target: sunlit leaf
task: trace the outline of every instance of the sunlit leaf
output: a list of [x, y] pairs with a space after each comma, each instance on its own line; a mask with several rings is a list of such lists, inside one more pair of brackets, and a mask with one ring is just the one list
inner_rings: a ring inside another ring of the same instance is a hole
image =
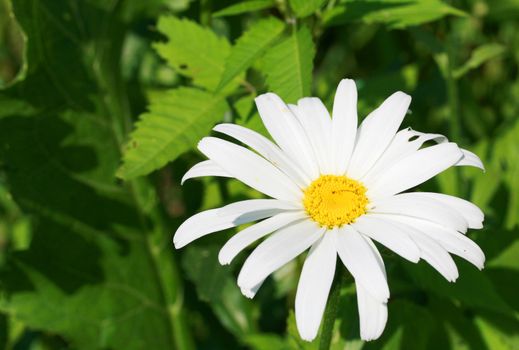
[[158, 30], [167, 37], [167, 42], [154, 43], [154, 46], [159, 54], [179, 73], [193, 79], [194, 84], [212, 91], [216, 89], [223, 73], [226, 59], [230, 51], [230, 45], [226, 38], [216, 35], [213, 31], [198, 24], [188, 19], [181, 19], [171, 16], [160, 17], [158, 24]]
[[290, 0], [289, 2], [292, 9], [298, 17], [305, 17], [313, 13], [319, 9], [323, 4], [326, 0]]
[[248, 12], [256, 11], [266, 9], [275, 6], [275, 0], [250, 0], [248, 1], [244, 1], [237, 4], [231, 5], [221, 10], [217, 11], [213, 13], [213, 17], [219, 17], [236, 15]]
[[352, 0], [335, 7], [323, 14], [323, 19], [326, 25], [335, 25], [355, 21], [361, 21], [365, 23], [382, 23], [387, 25], [392, 28], [403, 28], [437, 20], [447, 15], [464, 16], [465, 12], [448, 5], [440, 0], [387, 0], [383, 1], [379, 0]]
[[284, 23], [274, 17], [261, 20], [255, 23], [240, 37], [232, 48], [229, 56], [226, 60], [225, 67], [221, 80], [217, 88], [219, 90], [226, 85], [241, 73], [245, 71], [272, 43], [282, 32], [284, 28]]
[[194, 147], [200, 139], [208, 134], [214, 124], [222, 119], [227, 107], [224, 98], [193, 88], [180, 88], [174, 90], [170, 90], [166, 95], [151, 101], [148, 112], [142, 115], [127, 145], [124, 157], [124, 162], [118, 172], [118, 176], [128, 179], [147, 174], [163, 166], [168, 162], [173, 160], [182, 153]]
[[311, 88], [312, 76], [313, 60], [315, 53], [315, 49], [309, 29], [303, 26], [297, 30], [293, 30], [291, 34], [281, 42], [268, 50], [264, 58], [262, 70], [266, 77], [266, 81], [268, 86], [271, 91], [275, 91], [285, 102], [292, 103], [305, 96], [309, 96]]
[[243, 340], [251, 349], [256, 350], [289, 350], [290, 348], [286, 341], [278, 335], [272, 334], [253, 334], [246, 336]]
[[485, 63], [485, 62], [501, 55], [505, 52], [505, 47], [499, 44], [487, 44], [480, 46], [473, 51], [468, 61], [460, 67], [454, 70], [453, 74], [456, 79], [461, 77], [471, 70], [476, 68]]

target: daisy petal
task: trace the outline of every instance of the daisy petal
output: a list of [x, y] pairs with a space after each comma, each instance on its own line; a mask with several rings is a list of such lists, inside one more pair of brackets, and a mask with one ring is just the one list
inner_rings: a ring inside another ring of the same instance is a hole
[[178, 249], [201, 237], [211, 233], [227, 229], [246, 223], [258, 220], [278, 214], [287, 210], [273, 207], [247, 205], [250, 201], [233, 203], [237, 208], [241, 205], [238, 203], [245, 203], [242, 210], [234, 210], [223, 216], [221, 212], [222, 208], [213, 209], [201, 212], [189, 218], [181, 224], [175, 233], [173, 241], [176, 248]]
[[214, 162], [210, 160], [206, 160], [196, 164], [186, 172], [181, 181], [181, 185], [187, 180], [193, 178], [207, 176], [230, 177], [232, 176], [229, 174]]
[[398, 161], [415, 152], [420, 149], [425, 142], [432, 140], [444, 139], [444, 136], [437, 134], [426, 134], [415, 131], [410, 128], [406, 128], [398, 132], [393, 139], [390, 144], [375, 164], [362, 179], [362, 181], [368, 184], [372, 183], [375, 178]]
[[335, 273], [336, 263], [336, 251], [333, 236], [325, 233], [321, 239], [313, 245], [304, 263], [298, 285], [295, 303], [295, 314], [298, 331], [302, 339], [309, 341], [313, 340], [317, 335]]
[[350, 79], [343, 79], [339, 84], [335, 95], [332, 116], [332, 151], [336, 175], [342, 175], [346, 172], [351, 156], [355, 142], [357, 130], [358, 117], [357, 116], [357, 89], [354, 81]]
[[[463, 156], [454, 166], [472, 166], [485, 170], [482, 162], [478, 156], [471, 152], [467, 150], [459, 148], [463, 152]], [[417, 136], [420, 138], [417, 140], [424, 140], [420, 143], [420, 147], [425, 141], [432, 140], [440, 144], [449, 142], [446, 136], [438, 134], [434, 134], [424, 133], [412, 130], [410, 129], [412, 136]]]
[[315, 178], [319, 176], [319, 169], [310, 144], [301, 125], [285, 103], [275, 94], [271, 93], [267, 93], [256, 97], [255, 101], [260, 115], [265, 126], [276, 143], [297, 162], [310, 178]]
[[467, 222], [460, 213], [447, 207], [440, 202], [431, 198], [424, 196], [420, 196], [419, 193], [404, 193], [372, 202], [373, 208], [369, 210], [370, 213], [395, 214], [415, 217], [434, 222], [444, 226], [449, 227], [461, 232], [466, 232], [468, 226]]
[[395, 135], [407, 111], [411, 101], [411, 97], [403, 92], [396, 92], [388, 98], [375, 110], [366, 117], [358, 129], [356, 143], [347, 173], [351, 177], [357, 179], [363, 176], [373, 165], [386, 149]]
[[212, 137], [205, 137], [199, 142], [198, 147], [201, 152], [216, 163], [223, 169], [237, 179], [249, 186], [271, 197], [282, 200], [286, 200], [299, 202], [301, 198], [301, 191], [293, 181], [271, 163], [253, 152], [243, 147], [224, 140]]
[[369, 186], [367, 196], [371, 198], [387, 197], [401, 192], [418, 185], [424, 182], [457, 163], [463, 155], [455, 143], [444, 143], [423, 149], [417, 151], [403, 158], [390, 167], [382, 174]]
[[458, 256], [468, 261], [480, 269], [484, 268], [485, 257], [484, 253], [477, 244], [464, 235], [452, 229], [449, 229], [427, 221], [409, 217], [399, 216], [388, 216], [388, 220], [394, 220], [406, 225], [413, 231], [418, 231], [425, 234], [438, 243], [449, 252]]
[[471, 166], [479, 168], [484, 171], [485, 171], [484, 165], [483, 164], [480, 158], [475, 154], [467, 150], [463, 149], [461, 149], [461, 150], [463, 154], [463, 158], [455, 165], [458, 166]]
[[468, 225], [468, 228], [479, 229], [483, 228], [484, 214], [479, 207], [468, 201], [457, 197], [439, 193], [427, 192], [412, 192], [404, 194], [410, 198], [425, 199], [439, 202], [442, 206], [447, 207], [447, 210], [453, 210], [464, 218]]
[[305, 213], [301, 211], [297, 211], [295, 212], [287, 212], [278, 214], [244, 229], [230, 238], [221, 249], [218, 257], [220, 264], [224, 265], [228, 264], [245, 248], [257, 240], [277, 230], [298, 220], [305, 218]]
[[414, 230], [410, 230], [409, 227], [400, 223], [394, 222], [394, 224], [398, 224], [404, 231], [405, 229], [421, 250], [421, 257], [440, 273], [443, 276], [450, 282], [454, 282], [458, 277], [458, 271], [454, 261], [447, 251], [438, 243], [436, 241], [420, 231]]
[[240, 289], [243, 295], [248, 298], [250, 299], [254, 298], [254, 297], [259, 289], [262, 285], [264, 281], [264, 279], [257, 284], [251, 288], [242, 288]]
[[253, 149], [280, 169], [298, 184], [302, 188], [306, 187], [311, 181], [307, 175], [289, 158], [281, 150], [281, 149], [261, 134], [247, 128], [234, 124], [219, 124], [212, 129], [214, 130], [232, 137]]
[[268, 277], [272, 273], [293, 259], [307, 249], [322, 236], [324, 229], [319, 227], [311, 220], [305, 220], [287, 226], [279, 230], [262, 242], [251, 254], [245, 262], [238, 276], [238, 284], [240, 288], [250, 289], [261, 281]]
[[376, 248], [372, 247], [368, 242], [369, 238], [364, 237], [360, 234], [350, 225], [346, 225], [335, 231], [336, 235], [337, 251], [343, 263], [357, 281], [370, 291], [370, 292], [379, 302], [386, 302], [389, 297], [389, 290], [386, 279], [384, 267], [380, 265], [377, 257]]
[[246, 200], [232, 203], [220, 208], [218, 214], [218, 215], [222, 216], [243, 215], [242, 213], [253, 212], [265, 210], [267, 211], [278, 210], [277, 212], [298, 210], [302, 208], [299, 204], [273, 199], [253, 199], [251, 200]]
[[330, 152], [331, 124], [331, 119], [328, 111], [320, 99], [312, 97], [299, 99], [297, 106], [288, 105], [292, 112], [298, 119], [305, 131], [307, 137], [311, 144], [317, 159], [321, 173], [329, 174], [333, 171], [332, 166], [333, 165]]
[[355, 223], [351, 224], [357, 231], [367, 236], [380, 243], [409, 261], [417, 263], [420, 258], [420, 251], [418, 247], [408, 235], [400, 230], [397, 226], [393, 225], [382, 217], [376, 215], [368, 214], [358, 218]]
[[387, 309], [387, 305], [385, 302], [381, 302], [371, 296], [369, 292], [358, 282], [356, 286], [358, 307], [359, 315], [361, 339], [367, 341], [374, 340], [380, 337], [386, 325], [388, 314]]

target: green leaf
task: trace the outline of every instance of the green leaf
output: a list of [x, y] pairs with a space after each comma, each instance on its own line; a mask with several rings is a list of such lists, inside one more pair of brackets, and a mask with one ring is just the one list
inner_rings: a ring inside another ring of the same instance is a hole
[[154, 47], [157, 51], [168, 63], [173, 68], [180, 74], [193, 79], [193, 84], [207, 89], [211, 91], [215, 90], [221, 78], [224, 68], [226, 59], [230, 51], [230, 45], [226, 38], [218, 36], [209, 29], [201, 26], [195, 22], [170, 16], [164, 16], [159, 19], [158, 26], [159, 31], [167, 37], [168, 41], [154, 44]]
[[245, 95], [234, 102], [233, 106], [235, 111], [237, 112], [237, 116], [240, 120], [244, 121], [248, 119], [251, 115], [252, 112], [255, 107], [254, 102], [254, 98], [256, 98], [252, 95]]
[[235, 4], [227, 7], [221, 10], [217, 11], [212, 14], [213, 17], [219, 17], [236, 15], [244, 13], [266, 9], [275, 6], [275, 0], [249, 0], [251, 1], [246, 1]]
[[[410, 349], [423, 350], [427, 349], [428, 340], [431, 338], [431, 334], [434, 329], [434, 320], [429, 310], [408, 300], [396, 298], [390, 303], [388, 303], [388, 314], [390, 315], [385, 329], [381, 337], [372, 343], [377, 348], [386, 350], [403, 349]], [[350, 320], [344, 320], [346, 323]]]
[[262, 333], [264, 334], [254, 334], [248, 335], [243, 338], [243, 342], [247, 345], [254, 350], [287, 350], [291, 349], [289, 345], [284, 339], [279, 336], [275, 334], [268, 334]]
[[468, 61], [460, 67], [454, 70], [453, 74], [455, 78], [459, 79], [464, 75], [471, 70], [476, 68], [488, 61], [501, 55], [505, 52], [505, 47], [502, 45], [494, 43], [489, 44], [485, 44], [480, 46], [473, 51]]
[[113, 177], [119, 162], [125, 123], [130, 123], [130, 114], [125, 87], [120, 75], [122, 47], [126, 34], [127, 24], [120, 21], [119, 7], [97, 1], [72, 2], [65, 0], [43, 2], [31, 0], [17, 0], [13, 4], [16, 17], [27, 36], [27, 73], [24, 80], [1, 93], [0, 139], [1, 179], [7, 183], [9, 192], [21, 212], [31, 218], [31, 240], [23, 251], [10, 252], [0, 271], [0, 311], [31, 330], [23, 332], [24, 346], [32, 347], [49, 334], [60, 340], [60, 348], [89, 349], [193, 349], [190, 334], [183, 321], [184, 311], [179, 305], [182, 282], [177, 276], [168, 233], [157, 218], [156, 199], [152, 188], [142, 180], [122, 185]]
[[475, 308], [484, 309], [494, 312], [506, 315], [512, 313], [511, 308], [497, 291], [495, 287], [487, 276], [487, 271], [480, 272], [474, 267], [463, 261], [457, 263], [460, 277], [455, 283], [451, 284], [445, 280], [442, 276], [425, 263], [420, 263], [416, 265], [404, 265], [418, 283], [426, 290], [434, 293], [445, 298], [458, 300], [467, 306]]
[[439, 0], [387, 0], [383, 1], [377, 0], [352, 0], [335, 7], [323, 14], [323, 22], [327, 25], [337, 25], [349, 22], [357, 21], [361, 21], [368, 24], [375, 23], [387, 24], [390, 28], [404, 28], [409, 26], [413, 26], [437, 20], [448, 15], [465, 16], [466, 14], [462, 11], [450, 6]]
[[240, 37], [232, 48], [229, 56], [226, 61], [225, 69], [223, 73], [222, 78], [218, 86], [217, 90], [221, 89], [241, 73], [251, 66], [254, 61], [265, 51], [282, 32], [284, 28], [284, 23], [274, 17], [270, 17], [256, 22]]
[[201, 138], [209, 133], [213, 125], [222, 118], [227, 108], [227, 104], [222, 96], [216, 96], [198, 89], [182, 87], [178, 89], [168, 91], [166, 95], [152, 100], [149, 107], [149, 112], [142, 114], [136, 125], [136, 129], [132, 134], [125, 151], [123, 164], [116, 174], [121, 178], [128, 179], [147, 174], [163, 166], [168, 162], [173, 160], [184, 152], [194, 147]]
[[[519, 328], [519, 321], [516, 319], [510, 319], [506, 320], [502, 319], [495, 319], [495, 316], [491, 319], [486, 319], [479, 316], [475, 321], [481, 332], [488, 349], [497, 350], [515, 350], [519, 348], [519, 336], [515, 330]], [[494, 324], [495, 321], [498, 324]]]
[[[161, 348], [174, 347], [170, 330], [161, 286], [152, 277], [156, 268], [147, 248], [146, 236], [142, 234], [137, 212], [131, 205], [131, 195], [121, 187], [116, 185], [112, 175], [119, 156], [111, 128], [101, 116], [66, 112], [58, 115], [40, 113], [30, 117], [10, 116], [0, 120], [1, 158], [12, 167], [7, 173], [13, 196], [25, 212], [30, 213], [34, 220], [32, 241], [28, 249], [12, 254], [9, 258], [9, 267], [1, 272], [2, 292], [0, 299], [0, 310], [22, 321], [31, 328], [44, 330], [59, 334], [75, 344], [77, 349], [110, 348], [139, 349], [144, 347]], [[27, 147], [27, 134], [39, 147]], [[137, 335], [133, 329], [140, 329]]]
[[322, 6], [325, 1], [326, 0], [290, 0], [289, 2], [292, 9], [298, 17], [305, 17], [309, 15], [310, 15], [316, 11]]
[[305, 96], [309, 96], [311, 88], [313, 60], [315, 53], [315, 49], [309, 29], [303, 25], [299, 30], [292, 32], [290, 36], [286, 38], [281, 42], [267, 51], [265, 55], [262, 70], [266, 77], [266, 82], [270, 90], [275, 92], [288, 103], [292, 103]]
[[197, 293], [200, 299], [207, 302], [213, 310], [224, 326], [236, 335], [240, 337], [254, 330], [254, 320], [252, 312], [252, 305], [251, 301], [242, 295], [236, 283], [236, 280], [228, 267], [221, 266], [218, 262], [218, 253], [221, 246], [211, 245], [210, 246], [202, 247], [195, 246], [189, 247], [183, 257], [183, 266], [189, 279], [195, 284]]

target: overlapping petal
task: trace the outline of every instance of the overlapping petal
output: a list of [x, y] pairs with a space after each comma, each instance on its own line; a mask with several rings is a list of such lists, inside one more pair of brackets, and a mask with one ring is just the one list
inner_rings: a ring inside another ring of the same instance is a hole
[[295, 160], [308, 175], [311, 179], [319, 176], [319, 168], [312, 148], [300, 123], [290, 110], [288, 106], [275, 94], [271, 93], [267, 93], [257, 97], [255, 100], [260, 116], [265, 126], [274, 140], [289, 157]]
[[389, 289], [387, 283], [384, 266], [380, 264], [377, 258], [378, 250], [368, 243], [369, 238], [364, 236], [359, 233], [349, 224], [331, 232], [336, 235], [337, 252], [343, 263], [358, 283], [362, 284], [378, 301], [386, 302], [389, 297]]
[[333, 235], [324, 234], [322, 238], [313, 245], [304, 263], [298, 285], [295, 303], [295, 313], [297, 326], [302, 339], [309, 340], [313, 340], [317, 335], [335, 273], [337, 256], [334, 239]]
[[233, 177], [229, 174], [217, 164], [210, 160], [206, 160], [196, 164], [185, 173], [181, 180], [181, 185], [187, 180], [193, 178], [208, 176], [227, 177]]
[[319, 167], [321, 173], [328, 174], [333, 172], [333, 161], [331, 151], [331, 119], [328, 111], [319, 98], [304, 98], [299, 100], [297, 106], [289, 105], [290, 109], [300, 122], [311, 145], [316, 156]]
[[370, 213], [394, 214], [415, 217], [440, 224], [440, 225], [451, 228], [461, 232], [466, 232], [468, 227], [468, 223], [460, 213], [442, 204], [441, 202], [426, 196], [422, 196], [418, 193], [403, 193], [394, 196], [381, 199], [372, 203], [373, 208], [370, 209]]
[[294, 162], [276, 145], [262, 135], [254, 131], [235, 124], [219, 124], [214, 129], [214, 130], [232, 137], [250, 147], [272, 163], [298, 184], [302, 189], [309, 185], [311, 181], [307, 174], [302, 170], [299, 165]]
[[278, 269], [306, 250], [322, 236], [325, 230], [312, 221], [307, 219], [287, 226], [277, 231], [260, 244], [251, 254], [245, 262], [238, 276], [238, 284], [240, 288], [247, 290], [252, 288]]
[[370, 185], [368, 189], [368, 197], [374, 199], [388, 197], [406, 190], [418, 185], [426, 181], [457, 163], [463, 157], [462, 153], [456, 144], [452, 143], [444, 143], [423, 149], [417, 151], [401, 159], [391, 166], [384, 172], [379, 175]]
[[380, 243], [409, 261], [414, 262], [418, 262], [420, 258], [420, 250], [414, 241], [409, 236], [383, 217], [372, 214], [368, 214], [359, 218], [352, 225], [357, 231], [367, 236]]
[[232, 203], [234, 209], [227, 212], [222, 208], [207, 210], [199, 213], [189, 218], [180, 225], [175, 234], [173, 241], [176, 248], [180, 248], [197, 239], [208, 234], [265, 218], [286, 211], [287, 206], [286, 203], [274, 200], [268, 200], [270, 202], [265, 202], [266, 200], [247, 200], [242, 202]]
[[360, 178], [370, 169], [386, 149], [395, 135], [407, 111], [411, 101], [411, 97], [403, 92], [396, 92], [384, 101], [380, 106], [364, 119], [357, 132], [355, 147], [353, 153], [347, 172], [347, 175], [353, 178]]
[[302, 194], [298, 186], [285, 174], [268, 161], [251, 151], [245, 148], [224, 140], [212, 137], [205, 137], [199, 143], [198, 147], [200, 151], [217, 164], [228, 173], [237, 179], [251, 187], [271, 197], [279, 199], [300, 202]]
[[368, 341], [379, 338], [385, 327], [388, 317], [387, 304], [386, 302], [382, 302], [373, 297], [366, 288], [364, 288], [362, 284], [358, 283], [356, 285], [358, 309], [359, 313], [360, 331], [361, 339]]
[[275, 231], [296, 221], [307, 218], [303, 211], [295, 211], [293, 212], [286, 212], [275, 215], [256, 224], [248, 227], [230, 238], [221, 249], [219, 253], [219, 260], [222, 265], [230, 264], [234, 257], [240, 253], [245, 248], [259, 239]]

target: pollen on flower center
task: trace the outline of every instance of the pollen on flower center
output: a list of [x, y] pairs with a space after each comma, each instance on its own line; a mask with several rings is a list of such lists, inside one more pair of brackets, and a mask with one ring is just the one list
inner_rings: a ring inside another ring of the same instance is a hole
[[368, 200], [365, 194], [366, 190], [362, 183], [344, 176], [328, 175], [321, 175], [318, 179], [314, 180], [304, 192], [303, 204], [309, 216], [321, 226], [330, 228], [337, 227], [354, 222], [354, 220], [365, 213]]

